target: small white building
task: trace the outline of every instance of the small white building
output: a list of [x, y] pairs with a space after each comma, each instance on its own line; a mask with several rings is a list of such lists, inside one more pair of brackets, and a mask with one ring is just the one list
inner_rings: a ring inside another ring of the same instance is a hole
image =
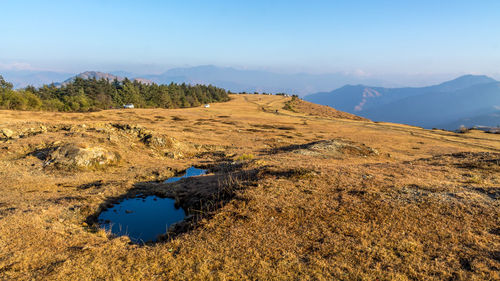
[[206, 104], [205, 103], [204, 108], [210, 108], [210, 104]]
[[128, 109], [133, 109], [134, 107], [134, 105], [132, 104], [127, 104], [123, 105], [123, 108]]

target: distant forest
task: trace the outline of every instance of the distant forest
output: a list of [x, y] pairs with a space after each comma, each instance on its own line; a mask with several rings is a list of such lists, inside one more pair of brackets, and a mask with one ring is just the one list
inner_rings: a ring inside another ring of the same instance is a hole
[[0, 74], [0, 109], [61, 111], [72, 112], [84, 112], [121, 107], [125, 104], [132, 104], [136, 107], [143, 108], [173, 108], [194, 107], [208, 103], [228, 101], [230, 92], [214, 86], [178, 84], [172, 83], [168, 85], [145, 84], [127, 79], [122, 81], [101, 79], [88, 79], [76, 78], [71, 82], [60, 85], [50, 84], [37, 88], [30, 86], [15, 91], [12, 84], [4, 80]]

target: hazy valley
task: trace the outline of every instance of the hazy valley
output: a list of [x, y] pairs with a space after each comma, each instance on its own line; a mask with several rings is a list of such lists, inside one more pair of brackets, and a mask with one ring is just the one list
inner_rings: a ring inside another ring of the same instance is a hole
[[486, 76], [478, 76], [468, 75], [433, 86], [418, 88], [387, 88], [359, 85], [353, 86], [349, 85], [333, 91], [308, 95], [305, 99], [312, 102], [331, 106], [344, 111], [360, 115], [373, 120], [400, 123], [430, 128], [441, 128], [451, 130], [455, 130], [462, 126], [468, 127], [479, 126], [496, 127], [500, 126], [499, 112], [500, 108], [500, 82]]

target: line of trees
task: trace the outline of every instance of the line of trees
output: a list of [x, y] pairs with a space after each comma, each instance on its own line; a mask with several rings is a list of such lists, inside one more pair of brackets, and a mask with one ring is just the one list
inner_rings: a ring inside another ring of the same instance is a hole
[[208, 103], [228, 101], [230, 92], [214, 86], [178, 84], [172, 83], [168, 85], [146, 84], [126, 79], [122, 81], [101, 79], [88, 79], [76, 78], [72, 81], [61, 85], [50, 84], [37, 88], [31, 86], [14, 91], [12, 83], [6, 82], [0, 74], [0, 109], [64, 111], [84, 112], [104, 109], [117, 108], [130, 103], [139, 108], [150, 108], [154, 107], [165, 108], [193, 107]]

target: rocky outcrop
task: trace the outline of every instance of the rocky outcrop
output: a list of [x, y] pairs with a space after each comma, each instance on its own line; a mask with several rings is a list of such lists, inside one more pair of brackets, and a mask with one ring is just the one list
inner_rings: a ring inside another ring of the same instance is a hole
[[275, 153], [280, 152], [291, 152], [303, 155], [313, 156], [332, 157], [355, 156], [359, 156], [364, 157], [378, 155], [378, 151], [363, 144], [358, 143], [346, 140], [338, 139], [333, 139], [329, 140], [323, 140], [304, 144], [296, 145], [292, 145], [275, 149], [274, 150]]
[[49, 130], [46, 126], [39, 124], [35, 124], [35, 125], [20, 129], [16, 129], [0, 128], [0, 139], [15, 139], [27, 137], [45, 133]]
[[117, 153], [111, 152], [104, 148], [95, 146], [89, 146], [82, 144], [66, 144], [56, 148], [49, 152], [44, 166], [50, 166], [61, 169], [88, 169], [99, 168], [114, 164], [118, 162], [119, 156]]
[[12, 130], [6, 128], [2, 128], [1, 130], [0, 128], [0, 138], [5, 139], [9, 139], [13, 137], [14, 133]]
[[174, 138], [163, 134], [158, 134], [141, 126], [137, 125], [121, 124], [118, 123], [110, 125], [117, 130], [136, 137], [143, 143], [147, 146], [153, 149], [166, 157], [176, 159], [180, 159], [186, 157], [186, 156], [195, 154], [198, 151], [190, 145], [185, 143], [180, 142]]

